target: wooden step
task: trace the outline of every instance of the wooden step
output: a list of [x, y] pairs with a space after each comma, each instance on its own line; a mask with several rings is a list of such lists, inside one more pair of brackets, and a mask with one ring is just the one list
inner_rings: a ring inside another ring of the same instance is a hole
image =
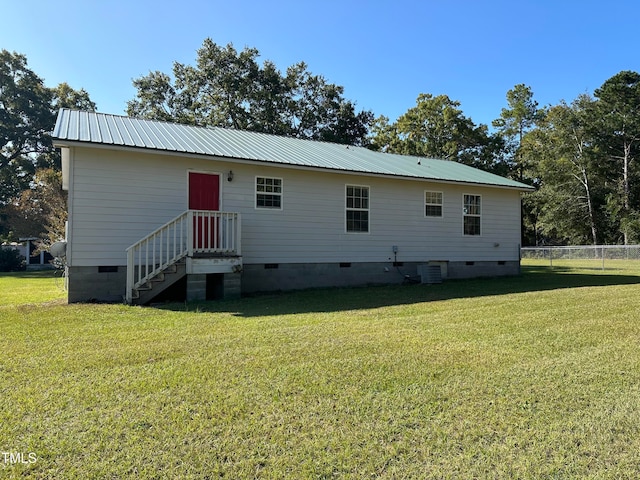
[[149, 303], [158, 295], [186, 275], [186, 267], [185, 262], [181, 260], [167, 267], [161, 272], [147, 281], [147, 282], [133, 291], [133, 303], [141, 305]]

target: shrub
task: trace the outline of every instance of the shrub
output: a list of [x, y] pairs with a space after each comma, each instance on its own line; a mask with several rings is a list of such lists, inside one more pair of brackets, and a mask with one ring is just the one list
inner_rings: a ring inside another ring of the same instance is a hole
[[20, 254], [19, 251], [13, 248], [0, 248], [0, 272], [8, 272], [26, 270], [26, 261], [25, 257]]

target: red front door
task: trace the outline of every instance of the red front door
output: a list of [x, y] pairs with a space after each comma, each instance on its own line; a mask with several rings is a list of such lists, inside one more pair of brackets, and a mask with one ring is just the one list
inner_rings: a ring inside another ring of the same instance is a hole
[[[220, 198], [220, 176], [215, 174], [209, 174], [189, 172], [189, 209], [200, 211], [218, 211]], [[194, 230], [193, 234], [194, 242], [194, 248], [199, 250], [216, 248], [219, 244], [218, 240], [219, 234], [219, 222], [209, 214], [205, 213], [196, 213], [194, 217]]]
[[189, 172], [189, 209], [194, 210], [210, 210], [219, 211], [220, 182], [220, 176], [216, 174], [208, 174]]

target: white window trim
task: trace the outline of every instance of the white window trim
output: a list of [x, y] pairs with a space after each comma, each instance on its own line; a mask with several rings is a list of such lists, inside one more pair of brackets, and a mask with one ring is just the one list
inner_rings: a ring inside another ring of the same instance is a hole
[[[343, 214], [344, 222], [344, 230], [346, 234], [363, 235], [369, 235], [371, 231], [371, 188], [369, 185], [349, 184], [345, 184], [344, 195], [344, 205], [345, 209]], [[347, 208], [347, 192], [349, 187], [364, 188], [368, 189], [368, 208], [364, 209], [351, 208]], [[348, 231], [347, 218], [347, 210], [358, 211], [368, 211], [368, 231]]]
[[[424, 190], [423, 195], [423, 214], [425, 218], [434, 219], [439, 219], [444, 218], [444, 192], [435, 190]], [[441, 201], [442, 201], [439, 205], [441, 208], [441, 216], [426, 215], [426, 207], [430, 205], [435, 206], [439, 204], [427, 204], [426, 199], [426, 193], [439, 193], [441, 196]]]
[[[254, 193], [254, 209], [258, 211], [282, 211], [284, 204], [284, 183], [283, 178], [263, 175], [256, 175], [254, 179], [254, 185], [253, 183]], [[276, 180], [280, 180], [281, 191], [280, 193], [276, 193], [258, 192], [257, 187], [258, 187], [257, 183], [259, 178]], [[258, 206], [258, 194], [279, 195], [280, 197], [280, 207], [264, 207]]]
[[[463, 237], [470, 238], [482, 237], [484, 230], [482, 217], [483, 211], [483, 204], [482, 195], [473, 193], [463, 193], [462, 198], [462, 233]], [[480, 218], [480, 235], [473, 235], [465, 234], [464, 229], [464, 220], [465, 216], [476, 217]], [[480, 198], [480, 214], [469, 214], [465, 213], [465, 196], [472, 196]]]

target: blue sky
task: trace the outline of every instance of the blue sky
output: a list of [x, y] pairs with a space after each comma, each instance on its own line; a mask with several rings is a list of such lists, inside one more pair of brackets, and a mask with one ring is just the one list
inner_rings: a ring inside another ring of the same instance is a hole
[[183, 0], [176, 2], [141, 0], [88, 1], [84, 0], [0, 0], [3, 21], [0, 31], [0, 48], [27, 55], [28, 64], [50, 87], [62, 82], [87, 90], [101, 112], [123, 114], [128, 100], [136, 95], [131, 80], [156, 70], [170, 74], [173, 62], [194, 64], [197, 50], [207, 36], [222, 46], [232, 42], [237, 49], [256, 47], [264, 60], [272, 60], [282, 72], [296, 62], [305, 61], [310, 71], [345, 87], [345, 97], [356, 102], [357, 106], [394, 120], [413, 106], [419, 93], [444, 94], [460, 102], [464, 114], [476, 123], [490, 124], [506, 105], [505, 93], [519, 82], [530, 86], [540, 106], [573, 100], [580, 93], [591, 93], [610, 77], [623, 70], [640, 71], [640, 1], [542, 0], [377, 1], [323, 0], [319, 1], [209, 0]]

